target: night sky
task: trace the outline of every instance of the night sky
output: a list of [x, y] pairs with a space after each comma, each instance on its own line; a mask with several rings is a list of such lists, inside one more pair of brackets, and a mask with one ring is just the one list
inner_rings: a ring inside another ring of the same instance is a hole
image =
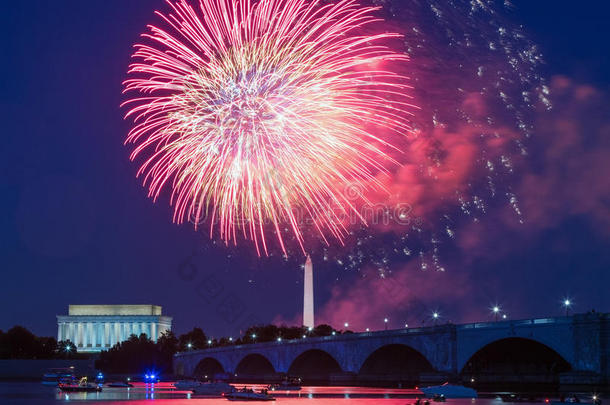
[[[3, 61], [1, 65], [2, 157], [0, 164], [2, 281], [0, 285], [0, 330], [19, 324], [43, 335], [56, 335], [56, 314], [65, 314], [69, 304], [154, 304], [163, 306], [164, 313], [174, 317], [174, 330], [180, 333], [199, 325], [211, 336], [236, 335], [250, 324], [275, 321], [298, 324], [302, 303], [302, 257], [296, 255], [285, 261], [278, 255], [259, 259], [249, 245], [227, 248], [194, 231], [190, 225], [172, 225], [172, 211], [165, 199], [153, 205], [136, 174], [137, 166], [128, 160], [130, 149], [122, 144], [131, 124], [123, 120], [122, 85], [134, 43], [153, 19], [153, 10], [165, 8], [160, 0], [15, 2], [4, 5], [1, 20]], [[573, 312], [610, 311], [610, 118], [607, 111], [610, 92], [609, 5], [602, 1], [584, 2], [518, 0], [508, 16], [537, 45], [546, 62], [539, 69], [550, 87], [554, 110], [534, 113], [535, 130], [524, 162], [519, 165], [513, 189], [521, 202], [523, 224], [508, 218], [503, 208], [491, 209], [475, 223], [467, 218], [455, 221], [455, 240], [444, 242], [441, 257], [445, 271], [421, 270], [416, 258], [388, 259], [383, 278], [372, 264], [349, 268], [314, 255], [315, 291], [318, 320], [339, 326], [347, 320], [356, 330], [382, 328], [382, 319], [389, 316], [392, 327], [425, 323], [436, 309], [445, 321], [464, 322], [492, 319], [489, 308], [498, 303], [511, 319], [563, 314], [562, 299], [569, 296], [574, 302]], [[376, 243], [386, 244], [387, 234]]]

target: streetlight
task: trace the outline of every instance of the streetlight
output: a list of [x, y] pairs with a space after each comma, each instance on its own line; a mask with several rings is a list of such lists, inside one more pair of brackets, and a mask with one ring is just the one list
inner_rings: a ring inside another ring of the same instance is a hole
[[388, 318], [386, 318], [388, 317], [384, 318], [385, 330], [387, 330], [388, 326]]
[[496, 305], [492, 307], [492, 311], [494, 315], [496, 323], [498, 320], [498, 316], [500, 312], [500, 307]]
[[281, 336], [280, 338], [279, 336], [277, 339], [278, 342], [281, 342], [282, 340]]
[[187, 343], [187, 348], [190, 349], [192, 348], [192, 343], [188, 342], [190, 343]]
[[366, 328], [366, 332], [370, 332], [370, 329], [368, 328]]
[[348, 328], [349, 327], [349, 323], [347, 322], [345, 322], [344, 325], [345, 328]]
[[406, 325], [403, 327], [408, 328], [408, 324], [404, 324]]
[[208, 340], [207, 342], [209, 346], [210, 345], [212, 344], [212, 340]]
[[229, 341], [232, 342], [233, 340], [233, 338], [231, 337], [229, 337]]
[[563, 302], [563, 306], [565, 307], [566, 315], [567, 317], [569, 314], [569, 310], [572, 304], [571, 300], [569, 298], [565, 298]]
[[440, 315], [437, 311], [433, 312], [432, 316], [434, 320], [434, 324], [436, 325], [438, 318], [439, 320]]

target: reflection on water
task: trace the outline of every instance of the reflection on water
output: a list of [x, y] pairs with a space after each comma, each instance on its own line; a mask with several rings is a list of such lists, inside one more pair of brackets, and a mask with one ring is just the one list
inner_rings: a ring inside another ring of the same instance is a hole
[[[80, 393], [64, 393], [53, 387], [47, 387], [35, 382], [0, 382], [0, 404], [17, 404], [22, 405], [55, 404], [71, 402], [82, 404], [98, 402], [109, 404], [143, 405], [153, 399], [155, 403], [172, 405], [189, 404], [224, 404], [229, 402], [222, 398], [206, 398], [198, 396], [186, 391], [176, 391], [171, 383], [160, 383], [154, 384], [134, 383], [134, 387], [128, 388], [118, 388], [104, 387], [102, 392]], [[420, 395], [418, 391], [410, 389], [397, 389], [354, 387], [303, 387], [302, 391], [282, 392], [274, 392], [276, 402], [285, 405], [297, 404], [302, 405], [343, 404], [348, 400], [350, 404], [413, 405], [416, 397]], [[448, 399], [446, 403], [450, 405], [498, 405], [502, 404], [501, 400], [493, 398], [480, 398], [475, 400], [467, 399]], [[252, 388], [258, 389], [264, 386], [248, 385]], [[242, 387], [239, 383], [236, 387]]]

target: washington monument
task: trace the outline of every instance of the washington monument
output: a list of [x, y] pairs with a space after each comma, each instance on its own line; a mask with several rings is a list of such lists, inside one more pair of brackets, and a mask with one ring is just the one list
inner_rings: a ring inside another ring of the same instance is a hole
[[308, 328], [314, 328], [314, 306], [313, 283], [313, 268], [311, 259], [309, 255], [307, 255], [304, 271], [304, 293], [303, 316], [303, 325]]

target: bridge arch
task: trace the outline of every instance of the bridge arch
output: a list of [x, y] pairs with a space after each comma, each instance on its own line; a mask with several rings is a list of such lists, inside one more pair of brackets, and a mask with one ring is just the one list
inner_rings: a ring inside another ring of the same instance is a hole
[[397, 344], [387, 344], [378, 348], [368, 355], [362, 364], [358, 372], [361, 378], [378, 378], [383, 375], [390, 376], [394, 379], [414, 381], [418, 381], [420, 373], [433, 372], [434, 368], [430, 362], [422, 353], [407, 345], [395, 343]]
[[225, 372], [224, 368], [220, 362], [216, 359], [212, 357], [206, 357], [199, 361], [194, 370], [193, 375], [197, 377], [212, 378], [216, 374], [223, 373]]
[[483, 383], [486, 377], [495, 378], [500, 375], [515, 381], [524, 381], [531, 376], [545, 376], [548, 383], [556, 383], [560, 373], [569, 371], [573, 368], [568, 361], [555, 349], [533, 338], [515, 337], [507, 337], [492, 341], [477, 350], [466, 362], [460, 373], [465, 376], [479, 376]]
[[314, 376], [319, 379], [327, 379], [331, 374], [340, 373], [343, 371], [339, 363], [332, 355], [325, 351], [318, 349], [310, 349], [304, 351], [295, 358], [290, 365], [288, 372], [289, 375], [298, 376], [306, 379]]
[[507, 339], [521, 339], [521, 341], [530, 341], [536, 343], [553, 351], [558, 355], [572, 367], [574, 367], [571, 354], [570, 348], [564, 341], [562, 345], [562, 336], [553, 334], [547, 337], [539, 335], [535, 336], [531, 335], [526, 335], [522, 333], [517, 333], [508, 336], [495, 334], [489, 335], [482, 339], [469, 339], [469, 344], [462, 346], [462, 353], [458, 362], [457, 372], [460, 372], [466, 368], [471, 358], [486, 347], [498, 342], [512, 342]]
[[243, 357], [237, 365], [235, 369], [235, 373], [239, 376], [260, 376], [271, 375], [275, 373], [274, 367], [268, 358], [258, 353], [250, 353]]

